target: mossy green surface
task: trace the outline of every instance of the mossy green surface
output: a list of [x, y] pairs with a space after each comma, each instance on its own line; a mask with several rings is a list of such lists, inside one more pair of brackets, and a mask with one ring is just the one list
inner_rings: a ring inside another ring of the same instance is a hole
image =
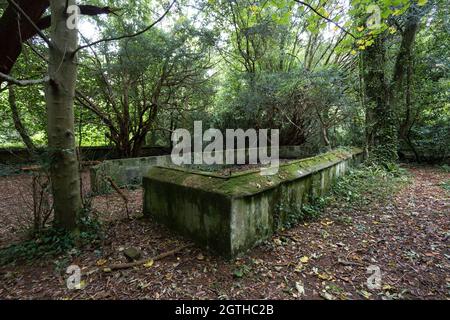
[[265, 191], [276, 187], [281, 183], [297, 179], [303, 176], [316, 172], [333, 165], [345, 159], [352, 158], [353, 155], [362, 153], [361, 149], [354, 148], [346, 150], [337, 150], [310, 158], [295, 160], [280, 165], [278, 173], [274, 175], [266, 176], [261, 175], [259, 170], [252, 170], [235, 173], [228, 177], [215, 176], [214, 174], [192, 171], [180, 168], [154, 167], [150, 169], [147, 175], [148, 178], [184, 186], [195, 189], [202, 189], [209, 192], [223, 194], [232, 197], [241, 197]]

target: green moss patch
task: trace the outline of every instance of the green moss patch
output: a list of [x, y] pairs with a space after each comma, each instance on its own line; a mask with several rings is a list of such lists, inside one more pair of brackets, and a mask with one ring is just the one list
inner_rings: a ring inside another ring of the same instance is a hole
[[201, 189], [211, 192], [218, 193], [233, 197], [239, 197], [257, 193], [277, 187], [281, 183], [285, 181], [290, 181], [321, 170], [331, 166], [343, 160], [352, 158], [354, 155], [362, 153], [361, 149], [354, 148], [352, 149], [341, 149], [330, 152], [314, 157], [298, 160], [294, 160], [287, 163], [281, 164], [277, 174], [269, 176], [264, 176], [260, 174], [260, 170], [252, 170], [235, 173], [228, 177], [216, 176], [210, 173], [193, 171], [184, 168], [154, 167], [150, 169], [147, 177], [161, 181], [167, 182], [192, 188]]

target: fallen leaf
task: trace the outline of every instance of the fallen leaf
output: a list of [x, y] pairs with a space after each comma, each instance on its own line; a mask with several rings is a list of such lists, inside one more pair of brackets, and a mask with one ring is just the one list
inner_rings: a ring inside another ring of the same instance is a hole
[[204, 257], [202, 253], [199, 253], [196, 258], [198, 259], [196, 260], [204, 260]]
[[76, 286], [75, 284], [75, 289], [77, 290], [81, 290], [85, 288], [86, 286], [86, 282], [83, 280], [81, 280], [80, 283], [79, 282]]
[[300, 263], [295, 267], [294, 271], [297, 272], [301, 272], [303, 269], [303, 265], [304, 264]]
[[304, 256], [300, 258], [300, 262], [303, 263], [308, 263], [309, 259], [307, 256]]
[[331, 280], [333, 277], [331, 275], [324, 273], [318, 273], [317, 275], [320, 279], [325, 280]]
[[336, 298], [331, 294], [325, 291], [324, 291], [320, 293], [320, 296], [327, 300], [336, 300]]
[[107, 263], [107, 260], [103, 259], [99, 259], [100, 260], [97, 260], [96, 264], [98, 265], [96, 266], [101, 266]]
[[144, 262], [144, 267], [149, 268], [153, 266], [154, 262], [151, 258], [150, 260], [148, 260], [145, 264]]
[[371, 299], [369, 298], [373, 295], [371, 293], [364, 290], [362, 290], [358, 292], [365, 298], [368, 299]]
[[297, 281], [295, 284], [296, 290], [297, 290], [299, 295], [305, 295], [305, 291], [304, 286], [302, 282], [303, 281]]

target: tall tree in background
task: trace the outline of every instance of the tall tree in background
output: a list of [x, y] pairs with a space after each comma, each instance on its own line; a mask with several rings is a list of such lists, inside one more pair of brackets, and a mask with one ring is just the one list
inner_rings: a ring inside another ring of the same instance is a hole
[[[419, 29], [421, 20], [430, 7], [425, 1], [417, 2], [404, 0], [396, 5], [401, 9], [394, 9], [394, 5], [388, 1], [378, 2], [382, 17], [388, 17], [385, 22], [381, 21], [378, 28], [363, 35], [358, 41], [362, 49], [362, 76], [364, 83], [364, 101], [366, 109], [366, 142], [370, 157], [376, 162], [390, 162], [398, 160], [399, 134], [402, 138], [398, 117], [400, 108], [400, 98], [403, 94], [406, 75], [412, 72], [412, 52], [416, 35]], [[389, 65], [388, 48], [393, 42], [394, 33], [399, 33], [400, 44], [394, 55], [394, 63]]]
[[397, 145], [398, 147], [396, 125], [388, 82], [385, 71], [386, 51], [385, 35], [381, 34], [375, 39], [373, 44], [362, 53], [362, 57], [364, 65], [363, 74], [364, 84], [366, 116], [366, 141], [370, 157], [380, 160], [395, 161], [397, 158]]

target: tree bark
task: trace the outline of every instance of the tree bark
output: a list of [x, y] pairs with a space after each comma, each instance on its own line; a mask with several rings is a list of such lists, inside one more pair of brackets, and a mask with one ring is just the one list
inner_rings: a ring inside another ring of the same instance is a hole
[[397, 148], [398, 144], [397, 139], [397, 128], [391, 101], [391, 94], [385, 71], [385, 55], [386, 51], [385, 44], [385, 35], [381, 34], [374, 40], [374, 44], [365, 50], [363, 54], [364, 64], [364, 68], [363, 73], [365, 89], [366, 117], [366, 140], [368, 145], [369, 155], [374, 161], [379, 163], [396, 161], [398, 159]]
[[35, 147], [30, 137], [29, 136], [27, 131], [21, 120], [21, 118], [17, 107], [15, 93], [12, 85], [9, 85], [8, 90], [9, 95], [8, 96], [9, 103], [10, 107], [15, 128], [21, 137], [22, 140], [31, 155], [35, 154]]
[[77, 70], [76, 57], [74, 53], [78, 46], [77, 29], [68, 29], [67, 22], [66, 5], [74, 5], [76, 0], [50, 0], [50, 6], [52, 15], [51, 32], [52, 45], [49, 49], [49, 73], [50, 81], [46, 86], [47, 120], [47, 128], [49, 147], [51, 158], [50, 169], [52, 188], [54, 200], [55, 220], [56, 226], [69, 230], [74, 230], [77, 226], [77, 218], [82, 206], [80, 191], [80, 175], [75, 143], [74, 126], [74, 112], [73, 107]]
[[396, 161], [398, 158], [397, 150], [398, 146], [398, 137], [402, 138], [402, 130], [399, 124], [399, 115], [401, 108], [399, 97], [403, 91], [403, 80], [411, 65], [412, 61], [412, 50], [414, 45], [415, 37], [419, 29], [421, 19], [428, 9], [420, 9], [416, 5], [412, 5], [408, 10], [404, 28], [402, 32], [402, 39], [394, 67], [392, 79], [388, 82], [385, 70], [386, 66], [385, 55], [385, 35], [381, 34], [375, 40], [374, 44], [368, 48], [364, 53], [364, 77], [366, 102], [366, 111], [367, 143], [371, 156], [375, 160], [388, 161]]

